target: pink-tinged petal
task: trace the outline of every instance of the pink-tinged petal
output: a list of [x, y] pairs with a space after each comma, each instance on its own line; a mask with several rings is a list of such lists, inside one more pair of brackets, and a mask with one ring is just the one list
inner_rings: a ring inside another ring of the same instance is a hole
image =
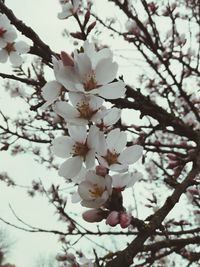
[[5, 32], [3, 36], [6, 42], [10, 43], [14, 41], [17, 37], [17, 35], [16, 31], [12, 30], [8, 30], [10, 31]]
[[93, 149], [89, 151], [86, 156], [85, 160], [85, 164], [87, 169], [92, 169], [90, 168], [94, 167], [95, 163], [95, 150]]
[[85, 211], [82, 215], [83, 219], [88, 222], [99, 222], [103, 220], [104, 219], [104, 215], [102, 210], [100, 209], [93, 209], [91, 210]]
[[8, 57], [8, 53], [3, 49], [1, 50], [0, 51], [0, 63], [5, 63], [7, 61]]
[[[106, 202], [107, 198], [104, 199], [100, 198], [95, 200], [89, 200], [91, 201], [87, 200], [82, 200], [81, 203], [82, 206], [90, 208], [99, 208]], [[107, 193], [106, 191], [105, 194]]]
[[72, 125], [68, 125], [68, 130], [70, 135], [75, 142], [84, 143], [86, 142], [87, 134], [87, 130], [85, 126], [78, 126]]
[[57, 98], [60, 94], [62, 86], [61, 84], [56, 81], [52, 81], [48, 82], [43, 86], [41, 90], [43, 92], [41, 93], [44, 99], [50, 103], [48, 104], [52, 104]]
[[108, 194], [111, 195], [112, 191], [112, 177], [110, 175], [106, 175], [105, 178], [105, 183], [107, 190]]
[[115, 82], [112, 83], [108, 84], [107, 84], [99, 88], [98, 89], [98, 94], [102, 97], [106, 99], [115, 99], [124, 97], [126, 90], [125, 85], [123, 81], [119, 81]]
[[118, 67], [117, 63], [110, 61], [113, 59], [109, 58], [105, 58], [107, 59], [102, 59], [97, 65], [95, 69], [95, 75], [97, 82], [99, 85], [103, 85], [113, 81], [116, 78]]
[[70, 137], [66, 136], [60, 136], [53, 140], [52, 145], [52, 150], [55, 155], [62, 158], [66, 158], [70, 156], [72, 153], [72, 149], [74, 145], [74, 142]]
[[61, 59], [62, 61], [64, 66], [69, 66], [74, 67], [74, 59], [70, 56], [72, 55], [70, 55], [64, 51], [61, 51], [61, 55], [60, 53]]
[[16, 52], [11, 52], [10, 55], [10, 61], [12, 65], [17, 67], [21, 65], [22, 65], [23, 61], [22, 57]]
[[73, 119], [79, 117], [79, 112], [67, 102], [65, 101], [58, 101], [60, 102], [56, 102], [54, 109], [55, 113], [56, 113], [60, 116], [67, 120]]
[[132, 164], [136, 162], [142, 155], [143, 149], [143, 147], [139, 145], [134, 145], [130, 147], [128, 147], [122, 152], [118, 158], [119, 162], [121, 162], [123, 164]]
[[82, 158], [78, 156], [70, 158], [68, 160], [61, 164], [58, 174], [61, 176], [65, 177], [67, 179], [73, 179], [77, 175], [78, 175], [81, 170], [82, 164]]
[[17, 52], [20, 54], [28, 53], [30, 49], [30, 46], [25, 42], [23, 41], [19, 41], [15, 43], [14, 46]]
[[106, 114], [103, 119], [105, 125], [108, 126], [115, 124], [120, 118], [121, 116], [121, 110], [115, 107], [111, 109], [106, 112]]
[[106, 224], [108, 224], [113, 227], [117, 225], [119, 222], [119, 212], [115, 211], [112, 211], [108, 216], [106, 220]]
[[91, 62], [87, 54], [83, 53], [81, 53], [77, 55], [77, 59], [76, 64], [77, 62], [77, 67], [81, 80], [84, 81], [86, 80], [87, 76], [91, 71], [92, 69]]
[[121, 212], [119, 218], [120, 216], [120, 226], [123, 228], [125, 228], [129, 226], [131, 222], [132, 217], [131, 216], [131, 215], [125, 212]]

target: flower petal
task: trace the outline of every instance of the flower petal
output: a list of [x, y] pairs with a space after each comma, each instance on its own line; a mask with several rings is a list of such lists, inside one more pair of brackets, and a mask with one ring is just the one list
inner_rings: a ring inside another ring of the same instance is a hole
[[72, 125], [68, 125], [68, 129], [69, 133], [73, 140], [80, 143], [84, 143], [86, 142], [87, 134], [87, 130], [85, 126], [78, 126]]
[[78, 156], [70, 158], [68, 160], [61, 164], [58, 174], [68, 179], [71, 179], [77, 175], [78, 175], [81, 170], [82, 164], [82, 158]]
[[106, 99], [115, 99], [124, 97], [126, 90], [125, 85], [123, 81], [119, 81], [115, 82], [112, 83], [108, 84], [107, 84], [99, 88], [98, 89], [98, 94], [102, 97]]
[[95, 69], [95, 73], [96, 79], [99, 85], [103, 85], [113, 81], [116, 77], [118, 68], [118, 66], [116, 62], [114, 62], [110, 61], [113, 60], [110, 58], [107, 58], [100, 60]]
[[56, 81], [52, 81], [48, 82], [43, 86], [41, 90], [43, 92], [41, 93], [44, 99], [49, 102], [48, 104], [50, 105], [51, 104], [56, 100], [59, 95], [61, 91], [62, 85]]
[[19, 54], [28, 53], [30, 49], [30, 46], [25, 42], [23, 41], [19, 41], [15, 43], [14, 46], [16, 50]]
[[63, 117], [66, 121], [71, 119], [75, 119], [75, 118], [79, 117], [79, 112], [67, 102], [65, 101], [57, 101], [55, 105], [54, 110], [59, 116]]
[[134, 145], [129, 147], [128, 147], [122, 152], [118, 158], [119, 162], [123, 163], [124, 164], [132, 164], [136, 162], [142, 155], [143, 149], [143, 147], [139, 145]]
[[52, 145], [52, 150], [55, 155], [62, 158], [66, 158], [70, 156], [72, 154], [72, 150], [74, 143], [74, 141], [68, 136], [60, 136], [53, 140]]
[[10, 61], [12, 64], [12, 65], [17, 67], [21, 65], [22, 65], [23, 61], [22, 57], [16, 52], [11, 52], [10, 55]]
[[1, 50], [0, 51], [0, 63], [5, 63], [7, 61], [8, 57], [8, 53], [3, 49]]

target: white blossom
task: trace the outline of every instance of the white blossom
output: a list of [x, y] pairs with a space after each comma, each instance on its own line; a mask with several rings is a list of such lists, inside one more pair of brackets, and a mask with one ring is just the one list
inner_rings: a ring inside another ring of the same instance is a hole
[[127, 147], [126, 148], [127, 141], [127, 137], [125, 132], [119, 130], [121, 129], [117, 128], [113, 130], [111, 130], [108, 134], [106, 140], [104, 136], [100, 131], [99, 134], [99, 140], [97, 150], [98, 154], [97, 156], [100, 164], [111, 170], [116, 171], [125, 171], [128, 169], [128, 165], [135, 163], [142, 155], [143, 148], [139, 145], [135, 145]]
[[80, 5], [80, 0], [73, 0], [71, 1], [62, 1], [61, 4], [62, 10], [59, 14], [58, 12], [58, 18], [61, 19], [65, 19], [71, 16], [76, 13], [77, 13], [78, 10]]
[[68, 179], [71, 179], [80, 173], [83, 163], [84, 162], [87, 169], [91, 169], [95, 163], [95, 155], [96, 137], [97, 131], [95, 126], [91, 126], [87, 136], [87, 131], [86, 127], [82, 126], [76, 126], [68, 125], [69, 136], [62, 136], [54, 139], [52, 149], [55, 155], [62, 158], [67, 158], [67, 160], [60, 165], [59, 171], [59, 175], [64, 177]]
[[66, 121], [76, 125], [86, 125], [90, 122], [93, 122], [98, 120], [101, 119], [104, 114], [102, 111], [102, 106], [103, 100], [100, 98], [92, 95], [88, 95], [77, 93], [73, 93], [71, 92], [68, 94], [71, 104], [65, 101], [60, 101], [56, 102], [54, 109], [55, 112], [66, 120]]
[[113, 188], [120, 189], [118, 190], [123, 190], [128, 187], [132, 187], [137, 181], [141, 180], [143, 176], [142, 175], [141, 173], [136, 171], [137, 172], [126, 173], [120, 174], [116, 174], [112, 176], [112, 184]]
[[7, 43], [11, 43], [17, 38], [17, 34], [15, 30], [12, 25], [11, 25], [9, 20], [5, 14], [1, 14], [0, 17], [0, 48], [2, 48], [6, 47]]
[[19, 42], [7, 43], [7, 45], [5, 47], [0, 50], [0, 61], [1, 63], [5, 63], [8, 59], [9, 58], [12, 65], [17, 67], [21, 65], [23, 63], [23, 59], [21, 56], [21, 54], [28, 53], [29, 49], [30, 51], [30, 46], [23, 41], [17, 41]]
[[42, 96], [46, 102], [43, 104], [41, 108], [45, 108], [52, 104], [52, 103], [56, 101], [60, 94], [61, 93], [62, 85], [56, 81], [49, 81], [41, 88], [41, 92]]
[[78, 192], [82, 200], [81, 203], [83, 206], [91, 208], [97, 208], [103, 205], [108, 199], [112, 192], [111, 186], [112, 182], [112, 178], [108, 175], [104, 177], [97, 175], [96, 175], [95, 171], [88, 171], [86, 175], [85, 180], [80, 183], [78, 187]]

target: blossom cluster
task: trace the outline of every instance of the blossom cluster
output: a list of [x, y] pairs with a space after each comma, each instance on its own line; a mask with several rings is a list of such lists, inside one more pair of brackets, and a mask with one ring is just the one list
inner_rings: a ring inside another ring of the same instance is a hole
[[82, 206], [92, 209], [83, 213], [83, 217], [86, 221], [95, 222], [106, 219], [106, 223], [112, 226], [120, 224], [123, 229], [131, 223], [131, 216], [127, 214], [120, 200], [122, 196], [121, 192], [126, 188], [133, 185], [137, 180], [141, 178], [141, 174], [137, 172], [129, 172], [129, 166], [136, 162], [142, 155], [142, 147], [136, 144], [127, 147], [127, 133], [116, 127], [116, 123], [121, 119], [121, 109], [114, 107], [108, 108], [106, 105], [106, 100], [124, 98], [126, 91], [125, 83], [121, 80], [116, 78], [118, 69], [117, 63], [113, 61], [113, 54], [109, 48], [104, 48], [97, 51], [93, 45], [86, 40], [80, 50], [75, 50], [72, 56], [67, 53], [62, 51], [59, 59], [53, 58], [55, 80], [47, 82], [42, 89], [42, 95], [45, 101], [42, 107], [44, 109], [51, 105], [54, 111], [58, 116], [62, 117], [66, 124], [68, 135], [55, 138], [52, 143], [52, 150], [55, 155], [66, 160], [60, 165], [58, 173], [68, 181], [73, 182], [77, 187], [77, 192], [73, 194], [72, 201], [75, 202], [80, 201]]
[[9, 58], [12, 65], [16, 67], [20, 66], [23, 62], [23, 58], [22, 58], [21, 54], [28, 53], [30, 49], [30, 47], [26, 42], [22, 41], [16, 41], [17, 37], [17, 34], [15, 28], [11, 25], [10, 21], [5, 14], [0, 14], [0, 63], [5, 63], [8, 59]]

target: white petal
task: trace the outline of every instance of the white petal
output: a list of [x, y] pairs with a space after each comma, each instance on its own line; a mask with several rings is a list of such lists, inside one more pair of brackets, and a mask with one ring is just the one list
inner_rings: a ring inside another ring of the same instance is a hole
[[72, 150], [74, 143], [74, 142], [70, 137], [66, 136], [60, 136], [62, 137], [57, 137], [57, 138], [53, 140], [52, 145], [52, 150], [55, 155], [62, 158], [66, 158], [70, 156], [72, 154]]
[[95, 163], [95, 150], [93, 149], [89, 151], [86, 156], [85, 163], [87, 169], [92, 169], [90, 168], [94, 167]]
[[121, 132], [119, 128], [117, 128], [111, 131], [110, 131], [107, 137], [107, 145], [108, 149], [112, 152], [114, 149], [115, 151], [115, 152], [119, 153], [125, 148], [127, 141], [127, 137], [125, 132]]
[[85, 143], [86, 141], [87, 135], [87, 131], [86, 127], [82, 126], [68, 125], [68, 130], [70, 135], [73, 139], [75, 141], [81, 143]]
[[16, 52], [11, 52], [10, 55], [10, 61], [12, 64], [12, 65], [17, 67], [21, 65], [22, 65], [23, 61], [22, 57]]
[[5, 32], [3, 36], [6, 42], [11, 43], [17, 38], [17, 34], [16, 31], [12, 30], [8, 30], [10, 31]]
[[77, 203], [81, 201], [82, 200], [79, 194], [77, 193], [79, 192], [74, 192], [71, 197], [71, 202], [73, 203]]
[[117, 81], [103, 86], [99, 88], [98, 89], [98, 94], [104, 98], [107, 99], [115, 99], [124, 97], [126, 90], [125, 85], [123, 81]]
[[81, 170], [82, 164], [82, 158], [78, 156], [70, 158], [68, 160], [61, 164], [58, 174], [68, 179], [71, 179], [77, 175], [78, 175]]
[[107, 126], [113, 125], [114, 124], [120, 119], [121, 115], [121, 110], [115, 107], [109, 110], [107, 110], [105, 117], [103, 119], [104, 124]]
[[117, 63], [113, 62], [112, 62], [110, 58], [105, 58], [107, 59], [102, 59], [97, 65], [95, 69], [96, 79], [99, 85], [103, 85], [113, 81], [116, 78], [118, 67]]
[[7, 43], [4, 39], [0, 38], [0, 48], [4, 48], [7, 44]]
[[28, 53], [30, 49], [30, 46], [25, 42], [23, 41], [19, 41], [15, 43], [14, 46], [16, 50], [19, 54]]
[[96, 152], [100, 155], [105, 156], [107, 152], [107, 148], [105, 136], [103, 132], [102, 131], [98, 131], [98, 134], [96, 142]]
[[77, 66], [80, 76], [83, 82], [84, 81], [85, 81], [87, 76], [91, 71], [92, 69], [91, 62], [87, 54], [83, 53], [79, 53], [81, 54], [78, 54], [77, 59]]
[[62, 117], [67, 120], [69, 119], [73, 119], [79, 117], [79, 112], [67, 102], [65, 101], [60, 101], [56, 102], [54, 109], [55, 112]]
[[90, 191], [92, 187], [92, 184], [91, 183], [87, 181], [84, 181], [80, 183], [78, 187], [78, 192], [81, 198], [87, 200], [91, 200], [95, 198], [95, 197], [92, 196], [94, 195], [91, 195]]
[[85, 97], [85, 95], [81, 93], [71, 92], [69, 92], [68, 95], [70, 101], [74, 107], [76, 107], [78, 103], [82, 102]]
[[98, 128], [94, 125], [90, 127], [89, 132], [87, 139], [87, 144], [89, 148], [95, 148], [96, 146], [97, 141], [98, 143], [97, 139], [98, 141], [99, 132]]
[[3, 49], [1, 50], [0, 51], [0, 61], [1, 63], [5, 63], [7, 61], [8, 57], [8, 53]]
[[54, 102], [56, 100], [60, 93], [62, 86], [61, 84], [56, 81], [49, 81], [51, 82], [47, 82], [41, 89], [42, 93], [41, 93], [44, 99], [49, 102], [49, 104]]
[[142, 155], [143, 149], [143, 147], [139, 145], [135, 145], [128, 147], [122, 152], [118, 158], [119, 162], [126, 164], [132, 164], [136, 162]]

